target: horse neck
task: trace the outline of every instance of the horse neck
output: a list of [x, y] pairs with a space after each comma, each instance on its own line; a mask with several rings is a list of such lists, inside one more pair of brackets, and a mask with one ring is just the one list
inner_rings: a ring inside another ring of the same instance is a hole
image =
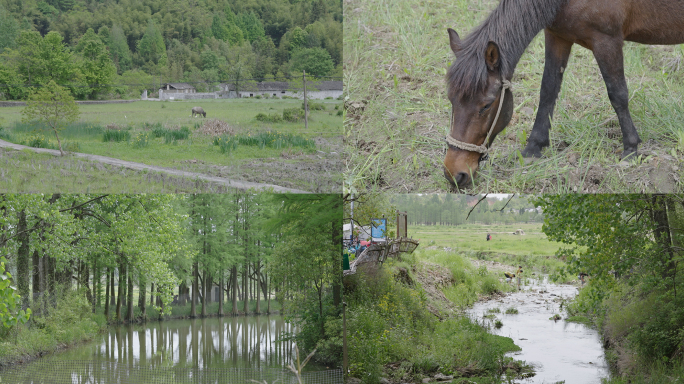
[[524, 51], [538, 33], [551, 24], [560, 10], [567, 0], [501, 0], [497, 7], [482, 24], [477, 27], [467, 38], [466, 44], [470, 43], [485, 47], [489, 41], [496, 42], [501, 51], [502, 67], [502, 73], [504, 77], [510, 79]]

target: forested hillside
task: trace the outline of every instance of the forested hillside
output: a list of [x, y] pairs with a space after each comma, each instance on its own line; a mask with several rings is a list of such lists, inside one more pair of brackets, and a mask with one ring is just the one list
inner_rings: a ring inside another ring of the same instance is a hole
[[0, 0], [0, 98], [5, 99], [24, 99], [34, 85], [44, 85], [53, 80], [68, 87], [77, 98], [101, 98], [105, 96], [138, 97], [143, 88], [154, 90], [161, 82], [193, 82], [201, 90], [209, 85], [239, 79], [253, 79], [257, 81], [288, 78], [305, 72], [315, 77], [342, 76], [342, 6], [339, 0], [88, 0]]

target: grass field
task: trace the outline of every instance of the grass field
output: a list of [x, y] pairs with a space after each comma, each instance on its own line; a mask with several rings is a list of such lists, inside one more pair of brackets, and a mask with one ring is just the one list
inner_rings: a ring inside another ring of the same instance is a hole
[[[510, 266], [522, 265], [525, 269], [545, 274], [554, 272], [564, 265], [564, 262], [556, 258], [555, 254], [562, 244], [547, 240], [546, 235], [541, 232], [542, 223], [518, 223], [509, 225], [491, 225], [471, 224], [456, 226], [423, 226], [409, 225], [409, 235], [420, 240], [418, 257], [424, 258], [424, 254], [432, 252], [438, 252], [439, 258], [438, 264], [447, 265], [449, 258], [458, 259], [462, 257], [498, 262]], [[522, 229], [526, 235], [516, 235], [512, 234], [518, 229]], [[440, 252], [444, 247], [451, 248], [452, 252]], [[492, 240], [486, 241], [487, 232], [492, 234]], [[558, 278], [567, 280], [571, 277], [563, 275]]]
[[[472, 224], [457, 226], [421, 226], [413, 225], [409, 226], [409, 236], [420, 239], [421, 248], [435, 245], [439, 247], [449, 247], [456, 250], [465, 251], [475, 251], [498, 252], [519, 255], [553, 256], [561, 244], [548, 241], [545, 234], [541, 232], [542, 223], [517, 223], [508, 225], [486, 225]], [[512, 234], [518, 229], [522, 229], [526, 235], [516, 235]], [[492, 240], [486, 241], [487, 232], [492, 234]]]
[[[323, 100], [314, 102], [324, 106], [324, 110], [310, 110], [309, 128], [305, 131], [303, 121], [274, 123], [257, 121], [255, 117], [258, 113], [282, 115], [284, 109], [301, 107], [302, 100], [231, 99], [166, 102], [143, 101], [123, 104], [80, 105], [81, 120], [59, 132], [63, 147], [68, 151], [100, 155], [152, 165], [168, 167], [241, 180], [259, 182], [312, 191], [327, 192], [338, 191], [341, 184], [340, 151], [341, 101]], [[21, 107], [8, 107], [2, 109], [0, 138], [16, 143], [34, 146], [36, 141], [43, 141], [42, 147], [58, 149], [57, 142], [53, 133], [47, 130], [38, 130], [21, 123]], [[215, 135], [200, 133], [202, 126], [210, 118], [221, 119], [233, 130], [231, 137], [242, 137], [241, 143], [229, 151], [215, 144]], [[275, 147], [243, 144], [247, 139], [268, 131], [275, 132], [282, 137], [290, 137], [299, 142], [306, 142], [306, 146], [279, 145]], [[177, 131], [185, 126], [191, 132], [186, 139], [172, 140], [154, 135], [154, 126]], [[200, 104], [207, 113], [207, 119], [190, 117], [190, 108]], [[121, 133], [122, 141], [105, 141], [105, 135], [114, 132]], [[105, 127], [112, 124], [119, 126], [116, 131]]]
[[[680, 192], [684, 155], [684, 128], [681, 124], [684, 113], [684, 71], [682, 46], [653, 46], [625, 43], [625, 72], [630, 93], [630, 111], [642, 141], [639, 147], [642, 157], [632, 162], [620, 162], [622, 139], [615, 113], [609, 101], [604, 83], [591, 52], [574, 45], [555, 111], [550, 134], [551, 145], [536, 162], [524, 165], [517, 153], [523, 148], [535, 117], [544, 63], [544, 41], [542, 33], [534, 39], [521, 59], [512, 80], [515, 110], [511, 124], [495, 140], [489, 161], [481, 164], [482, 168], [470, 193], [495, 192], [532, 192], [555, 193], [578, 192]], [[345, 1], [345, 87], [348, 97], [346, 104], [345, 135], [347, 158], [344, 181], [358, 190], [377, 190], [406, 193], [448, 191], [449, 187], [443, 176], [442, 163], [446, 147], [444, 139], [448, 132], [450, 103], [446, 96], [445, 73], [453, 58], [446, 29], [452, 27], [463, 37], [496, 7], [498, 0], [428, 0], [417, 2], [410, 0]]]

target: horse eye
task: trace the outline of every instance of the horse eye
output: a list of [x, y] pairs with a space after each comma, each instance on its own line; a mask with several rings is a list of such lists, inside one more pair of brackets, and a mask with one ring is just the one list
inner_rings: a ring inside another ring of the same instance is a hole
[[480, 114], [484, 113], [487, 109], [489, 109], [492, 104], [493, 103], [489, 103], [480, 110]]

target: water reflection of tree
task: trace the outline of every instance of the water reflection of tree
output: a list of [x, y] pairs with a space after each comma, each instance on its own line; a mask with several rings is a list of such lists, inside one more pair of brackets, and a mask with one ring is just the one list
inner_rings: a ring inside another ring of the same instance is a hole
[[293, 333], [292, 325], [285, 322], [279, 317], [231, 317], [188, 320], [181, 325], [166, 322], [150, 323], [146, 326], [122, 326], [116, 328], [103, 338], [102, 344], [95, 348], [98, 360], [116, 361], [130, 367], [164, 367], [170, 365], [176, 367], [198, 367], [202, 368], [221, 367], [249, 368], [282, 367], [290, 363], [294, 342], [290, 340], [278, 341], [279, 336], [284, 333], [289, 334]]

